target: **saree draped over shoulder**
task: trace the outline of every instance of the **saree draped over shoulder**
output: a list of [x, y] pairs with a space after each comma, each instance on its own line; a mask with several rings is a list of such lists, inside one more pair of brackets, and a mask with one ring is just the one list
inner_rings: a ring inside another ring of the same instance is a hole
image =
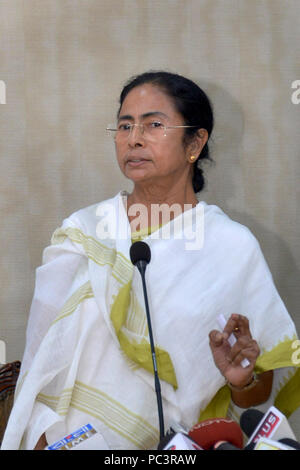
[[[157, 406], [141, 278], [139, 272], [130, 262], [129, 251], [132, 241], [126, 210], [126, 194], [121, 192], [113, 198], [77, 211], [65, 220], [52, 236], [51, 245], [44, 250], [42, 265], [36, 270], [36, 284], [28, 323], [25, 350], [15, 396], [15, 401], [3, 440], [2, 449], [32, 449], [43, 432], [50, 444], [88, 423], [92, 423], [103, 437], [103, 449], [155, 449], [159, 439]], [[300, 405], [299, 343], [294, 325], [274, 285], [272, 277], [256, 239], [246, 227], [232, 220], [216, 206], [201, 202], [144, 238], [151, 250], [151, 260], [145, 273], [163, 401], [165, 429], [173, 423], [180, 423], [188, 429], [201, 419], [227, 415], [230, 408], [230, 391], [212, 358], [208, 336], [211, 329], [218, 329], [217, 316], [222, 313], [227, 319], [231, 313], [239, 313], [248, 317], [252, 334], [259, 344], [261, 352], [256, 365], [257, 373], [274, 369], [273, 391], [267, 405], [274, 404], [288, 416]]]

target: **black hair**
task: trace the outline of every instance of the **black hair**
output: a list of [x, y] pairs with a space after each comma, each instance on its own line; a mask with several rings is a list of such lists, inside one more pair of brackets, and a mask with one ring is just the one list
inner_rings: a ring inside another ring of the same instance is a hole
[[[120, 95], [120, 104], [119, 113], [124, 100], [130, 91], [136, 87], [144, 84], [149, 83], [162, 89], [167, 95], [171, 97], [178, 112], [182, 115], [185, 125], [198, 126], [185, 129], [184, 140], [185, 145], [190, 141], [200, 128], [206, 129], [210, 138], [213, 127], [214, 121], [212, 105], [206, 93], [195, 83], [191, 80], [183, 76], [165, 71], [149, 71], [131, 78], [125, 85]], [[208, 160], [212, 161], [207, 142], [193, 165], [193, 175], [192, 180], [193, 188], [195, 193], [200, 192], [204, 187], [205, 183], [201, 164], [203, 160]]]

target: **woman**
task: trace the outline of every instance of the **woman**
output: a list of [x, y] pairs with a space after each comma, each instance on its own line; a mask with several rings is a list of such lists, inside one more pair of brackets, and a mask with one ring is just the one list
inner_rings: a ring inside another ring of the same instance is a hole
[[[143, 238], [151, 248], [151, 261], [147, 269], [147, 284], [161, 386], [166, 429], [176, 421], [188, 429], [199, 420], [209, 417], [226, 416], [232, 403], [238, 409], [273, 402], [288, 415], [299, 406], [298, 397], [293, 391], [299, 382], [299, 374], [293, 366], [292, 349], [296, 336], [295, 327], [279, 297], [257, 242], [247, 228], [231, 220], [217, 207], [198, 201], [197, 194], [204, 186], [201, 161], [209, 158], [208, 142], [213, 126], [213, 115], [209, 99], [197, 85], [181, 76], [164, 72], [150, 72], [134, 78], [124, 88], [121, 94], [116, 126], [108, 128], [114, 134], [118, 162], [122, 173], [134, 183], [131, 194], [121, 192], [116, 197], [72, 214], [54, 234], [51, 245], [44, 252], [43, 265], [37, 270], [36, 287], [27, 332], [27, 342], [14, 406], [3, 442], [3, 448], [42, 448], [91, 421], [102, 436], [104, 449], [155, 449], [159, 438], [157, 410], [147, 324], [140, 276], [129, 260], [129, 251], [132, 241]], [[217, 318], [222, 313], [227, 319], [224, 330], [218, 330]], [[232, 332], [238, 341], [231, 347], [228, 339]], [[244, 368], [242, 362], [246, 358], [249, 364]]]

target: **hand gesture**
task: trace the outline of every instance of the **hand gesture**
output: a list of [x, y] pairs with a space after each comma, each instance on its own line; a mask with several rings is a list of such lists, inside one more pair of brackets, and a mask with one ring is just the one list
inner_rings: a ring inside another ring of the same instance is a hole
[[[222, 375], [234, 386], [241, 389], [250, 383], [253, 376], [253, 372], [256, 360], [260, 353], [259, 347], [257, 343], [252, 337], [249, 327], [249, 321], [245, 316], [237, 314], [232, 314], [229, 319], [225, 327], [223, 333], [217, 330], [213, 330], [209, 333], [210, 345], [214, 360]], [[237, 340], [233, 346], [229, 345], [228, 338], [233, 333]], [[250, 364], [245, 368], [240, 364], [246, 357]]]

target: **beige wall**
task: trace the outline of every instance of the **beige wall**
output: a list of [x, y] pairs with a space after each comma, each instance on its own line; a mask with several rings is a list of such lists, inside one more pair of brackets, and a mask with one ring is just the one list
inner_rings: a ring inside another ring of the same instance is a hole
[[[300, 105], [292, 102], [292, 82], [300, 79], [299, 0], [11, 0], [0, 0], [0, 79], [6, 86], [6, 104], [0, 104], [1, 245], [2, 249], [1, 278], [0, 338], [6, 342], [8, 361], [21, 359], [25, 338], [24, 334], [33, 291], [35, 270], [40, 263], [43, 249], [49, 242], [51, 234], [64, 218], [75, 210], [113, 195], [121, 188], [131, 187], [120, 174], [115, 160], [113, 146], [104, 129], [106, 125], [114, 120], [119, 92], [124, 81], [132, 75], [153, 68], [162, 68], [184, 74], [203, 86], [212, 99], [215, 109], [216, 125], [211, 149], [216, 165], [207, 169], [208, 184], [203, 199], [221, 206], [229, 215], [248, 226], [260, 241], [280, 293], [300, 331], [299, 307], [300, 303], [299, 275], [300, 263], [299, 208]], [[300, 92], [294, 100], [300, 101]]]

